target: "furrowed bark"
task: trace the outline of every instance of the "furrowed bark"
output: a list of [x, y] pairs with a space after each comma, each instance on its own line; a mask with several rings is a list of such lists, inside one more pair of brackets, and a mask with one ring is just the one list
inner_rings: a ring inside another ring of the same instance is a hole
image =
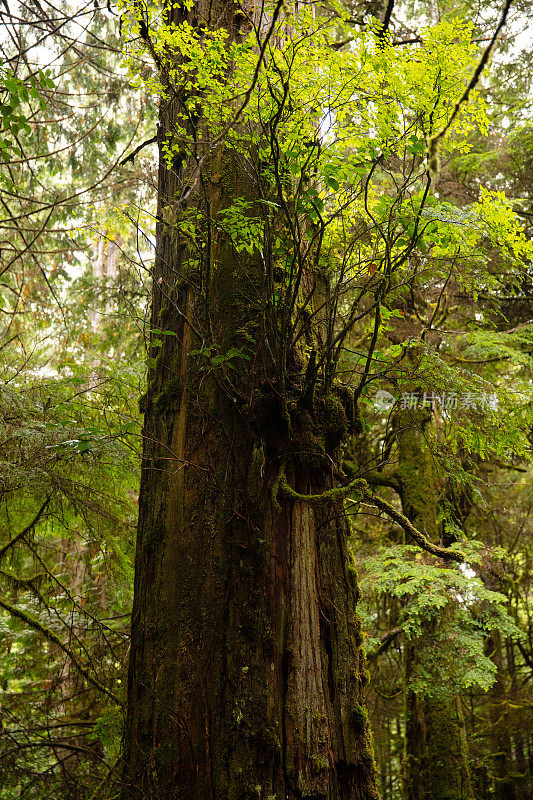
[[[236, 253], [228, 237], [212, 222], [237, 196], [257, 204], [258, 193], [250, 163], [222, 144], [203, 158], [198, 191], [187, 200], [203, 211], [205, 248], [198, 264], [176, 227], [168, 222], [182, 214], [183, 180], [196, 169], [192, 163], [170, 171], [161, 158], [156, 262], [154, 272], [152, 328], [168, 332], [151, 352], [155, 360], [144, 401], [145, 421], [122, 796], [167, 800], [377, 800], [376, 778], [363, 693], [366, 676], [357, 609], [357, 580], [346, 549], [348, 526], [341, 497], [333, 493], [320, 505], [274, 491], [282, 466], [289, 485], [299, 494], [321, 494], [335, 488], [331, 465], [348, 424], [340, 401], [317, 390], [312, 406], [301, 402], [307, 363], [300, 353], [286, 353], [276, 334], [276, 307], [269, 301], [270, 279], [258, 254]], [[198, 3], [191, 18], [234, 31], [236, 5], [216, 2], [207, 8]], [[250, 360], [235, 359], [234, 370], [214, 365], [198, 353], [209, 340], [221, 354], [237, 346]], [[159, 139], [161, 147], [179, 111], [179, 98], [161, 105]]]

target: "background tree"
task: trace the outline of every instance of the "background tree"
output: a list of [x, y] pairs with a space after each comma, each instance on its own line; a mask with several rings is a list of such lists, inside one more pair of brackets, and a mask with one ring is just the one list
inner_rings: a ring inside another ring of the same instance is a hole
[[[506, 493], [515, 482], [521, 487], [523, 474], [528, 474], [529, 442], [523, 438], [521, 447], [509, 445], [504, 451], [489, 453], [501, 435], [501, 419], [511, 411], [523, 436], [528, 430], [527, 412], [520, 422], [519, 415], [530, 406], [530, 393], [526, 387], [531, 345], [529, 328], [530, 306], [527, 300], [529, 259], [517, 270], [509, 270], [491, 250], [488, 263], [492, 288], [482, 281], [477, 287], [454, 289], [452, 280], [438, 286], [435, 294], [427, 287], [416, 293], [416, 317], [410, 309], [411, 325], [422, 322], [426, 342], [439, 352], [438, 372], [415, 375], [410, 388], [418, 388], [419, 400], [424, 390], [437, 399], [429, 413], [430, 425], [423, 437], [432, 452], [433, 469], [437, 469], [437, 488], [444, 504], [439, 518], [444, 539], [477, 536], [490, 546], [496, 542], [487, 532], [487, 519], [507, 505], [505, 493], [494, 503], [494, 494], [486, 507], [486, 486], [494, 486], [503, 479]], [[404, 692], [397, 678], [408, 644], [403, 638], [407, 623], [406, 611], [433, 605], [425, 591], [415, 602], [421, 584], [413, 580], [416, 570], [399, 568], [397, 583], [393, 576], [400, 564], [389, 554], [389, 562], [378, 561], [370, 573], [373, 579], [363, 582], [363, 595], [370, 597], [369, 589], [382, 581], [393, 595], [380, 594], [368, 625], [378, 624], [379, 637], [370, 644], [372, 677], [370, 695], [383, 792], [386, 797], [400, 797], [405, 732], [401, 703]], [[515, 133], [506, 134], [500, 123], [523, 130], [528, 106], [527, 86], [513, 83], [513, 89], [500, 78], [513, 70], [505, 56], [516, 32], [529, 22], [523, 15], [505, 30], [494, 71], [499, 79], [486, 78], [480, 92], [499, 101], [486, 107], [490, 120], [487, 134], [474, 134], [472, 152], [443, 158], [436, 190], [440, 195], [466, 209], [478, 195], [480, 176], [485, 174], [487, 186], [509, 192], [516, 210], [528, 204], [524, 183], [518, 192], [504, 164]], [[462, 693], [462, 712], [467, 728], [475, 795], [480, 797], [521, 796], [530, 778], [523, 751], [531, 726], [527, 711], [516, 704], [515, 728], [507, 711], [505, 658], [499, 657], [496, 664], [485, 664], [497, 677], [488, 697], [482, 687]], [[458, 368], [462, 376], [482, 376], [499, 398], [501, 411], [487, 443], [488, 419], [472, 441], [473, 409], [468, 410], [469, 430], [450, 437], [452, 419], [460, 416], [460, 388], [448, 367]], [[440, 653], [432, 652], [423, 690], [434, 696], [443, 691], [453, 691], [457, 669], [473, 641], [453, 630], [449, 637], [438, 637]], [[374, 450], [376, 465], [385, 460], [371, 478], [394, 498], [400, 487], [394, 477], [399, 467], [394, 432], [389, 421]], [[525, 686], [529, 683], [528, 650], [519, 631], [508, 632], [508, 655], [511, 672], [518, 668]], [[510, 567], [488, 552], [479, 573], [487, 586], [507, 593], [505, 574]], [[520, 516], [522, 536], [511, 540], [523, 559], [528, 523]], [[508, 382], [509, 368], [513, 376], [514, 400], [500, 391]], [[502, 653], [490, 635], [485, 646], [486, 655]], [[518, 625], [527, 630], [526, 614], [512, 613]], [[383, 540], [383, 524], [375, 527], [371, 539]], [[487, 17], [473, 20], [481, 26], [478, 37], [487, 26]], [[514, 53], [511, 60], [520, 63], [529, 56]], [[441, 410], [446, 400], [446, 386], [452, 411]], [[463, 331], [452, 345], [453, 327]], [[425, 643], [422, 637], [415, 646], [423, 652]], [[367, 421], [375, 434], [375, 416]], [[420, 580], [428, 567], [420, 565]], [[413, 430], [417, 411], [411, 412]], [[498, 470], [509, 470], [507, 480]], [[385, 568], [385, 579], [375, 578]], [[475, 705], [482, 697], [483, 711]], [[455, 12], [453, 6], [438, 11]], [[455, 668], [450, 664], [450, 644]], [[515, 661], [513, 650], [521, 653]], [[361, 554], [369, 551], [361, 544]], [[483, 13], [491, 11], [484, 3]], [[397, 596], [404, 600], [399, 608]]]
[[[145, 98], [133, 90], [119, 65], [118, 22], [92, 8], [76, 9], [44, 3], [2, 11], [2, 169], [0, 179], [2, 213], [0, 306], [3, 324], [0, 332], [1, 412], [0, 566], [2, 725], [0, 748], [1, 797], [88, 797], [114, 770], [120, 747], [122, 690], [129, 631], [134, 520], [136, 513], [139, 420], [136, 398], [143, 382], [142, 332], [145, 300], [142, 233], [132, 231], [128, 216], [149, 232], [149, 207], [143, 199], [148, 188], [132, 166], [115, 167], [143, 132]], [[93, 277], [98, 242], [122, 241], [130, 259], [115, 251], [115, 273]], [[147, 210], [139, 221], [141, 203]]]

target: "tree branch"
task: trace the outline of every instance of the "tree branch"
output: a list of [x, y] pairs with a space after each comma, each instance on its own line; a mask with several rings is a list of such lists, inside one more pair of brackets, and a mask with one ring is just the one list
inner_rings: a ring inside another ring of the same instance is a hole
[[62, 650], [69, 658], [74, 666], [83, 677], [99, 691], [106, 695], [121, 707], [122, 704], [119, 698], [95, 679], [88, 672], [80, 663], [76, 657], [72, 652], [60, 639], [53, 631], [43, 625], [36, 619], [20, 609], [11, 605], [4, 600], [0, 598], [0, 607], [4, 608], [9, 614], [23, 622], [31, 628], [39, 633], [48, 641], [54, 644]]
[[444, 559], [462, 563], [467, 559], [463, 553], [433, 544], [426, 536], [413, 526], [409, 519], [396, 509], [388, 502], [374, 495], [365, 479], [356, 478], [346, 485], [335, 487], [317, 495], [309, 495], [296, 492], [288, 483], [284, 470], [282, 469], [272, 488], [272, 498], [277, 510], [281, 510], [276, 497], [280, 489], [287, 496], [295, 500], [307, 502], [314, 505], [346, 498], [346, 494], [353, 493], [359, 493], [359, 499], [352, 502], [360, 502], [364, 500], [382, 510], [394, 521], [402, 527], [405, 531], [421, 548], [434, 555]]
[[119, 166], [123, 166], [130, 161], [133, 162], [137, 154], [145, 147], [156, 142], [157, 142], [157, 135], [155, 135], [138, 146], [127, 156], [123, 160], [119, 162]]
[[489, 44], [485, 50], [472, 77], [463, 94], [457, 102], [447, 123], [437, 135], [432, 137], [429, 143], [428, 162], [431, 163], [432, 158], [437, 152], [438, 145], [452, 125], [462, 105], [468, 100], [470, 93], [475, 87], [488, 60], [493, 47], [502, 28], [504, 27], [508, 13], [512, 4], [513, 0], [506, 0], [500, 21], [491, 39]]
[[388, 4], [385, 13], [384, 19], [381, 30], [378, 35], [378, 38], [383, 41], [387, 32], [390, 23], [392, 12], [394, 8], [395, 0], [388, 0]]
[[31, 531], [39, 521], [50, 502], [51, 497], [48, 496], [34, 518], [21, 532], [17, 534], [0, 549], [0, 562], [9, 549]]
[[381, 643], [376, 650], [367, 654], [367, 659], [375, 659], [385, 651], [392, 643], [403, 630], [401, 627], [396, 627], [385, 633], [380, 638]]
[[452, 560], [462, 564], [465, 560], [465, 555], [457, 551], [452, 551], [447, 548], [438, 546], [434, 544], [428, 539], [416, 528], [412, 524], [408, 518], [394, 508], [392, 504], [374, 495], [370, 489], [366, 489], [363, 493], [364, 499], [384, 512], [394, 521], [402, 527], [407, 534], [423, 549], [432, 554], [446, 560]]

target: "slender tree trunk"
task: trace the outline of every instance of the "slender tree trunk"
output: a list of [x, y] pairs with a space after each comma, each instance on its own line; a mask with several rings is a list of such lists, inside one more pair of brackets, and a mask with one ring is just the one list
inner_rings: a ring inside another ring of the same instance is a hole
[[[406, 706], [406, 756], [408, 765], [405, 796], [410, 800], [472, 800], [473, 796], [470, 779], [468, 747], [463, 717], [459, 705], [458, 698], [452, 697], [444, 701], [430, 697], [421, 698], [416, 693], [407, 691]], [[406, 658], [409, 666], [416, 662], [416, 653], [414, 649]]]
[[[405, 706], [406, 721], [404, 775], [404, 797], [408, 800], [473, 800], [470, 776], [468, 748], [464, 723], [457, 696], [445, 687], [434, 687], [432, 696], [420, 696], [408, 687], [418, 663], [418, 647], [428, 643], [435, 633], [436, 621], [429, 620], [425, 623], [423, 636], [420, 642], [407, 643], [404, 656], [406, 691]], [[399, 448], [399, 462], [397, 476], [400, 484], [403, 509], [409, 520], [431, 540], [437, 541], [437, 494], [433, 464], [424, 439], [424, 430], [429, 421], [429, 410], [400, 412], [397, 417], [397, 433]]]
[[497, 668], [496, 679], [489, 691], [490, 742], [492, 767], [493, 789], [495, 800], [517, 800], [522, 796], [517, 794], [514, 776], [511, 736], [509, 730], [509, 718], [508, 697], [506, 688], [501, 636], [500, 632], [495, 630], [487, 639], [486, 648]]
[[[515, 774], [516, 792], [518, 796], [523, 795], [531, 794], [531, 775], [526, 761], [524, 745], [524, 732], [520, 724], [515, 721], [512, 736], [516, 758], [516, 763]], [[510, 679], [509, 698], [512, 704], [520, 704], [518, 677], [515, 660], [515, 643], [509, 636], [506, 641], [507, 665], [507, 669]]]
[[[165, 331], [151, 351], [154, 360], [143, 405], [145, 413], [144, 440], [124, 758], [124, 800], [133, 796], [161, 800], [372, 800], [378, 797], [369, 728], [362, 695], [366, 678], [359, 620], [356, 615], [357, 580], [346, 549], [348, 530], [342, 499], [333, 494], [311, 502], [279, 490], [280, 469], [297, 494], [320, 495], [334, 486], [333, 466], [339, 455], [338, 445], [347, 428], [347, 417], [339, 400], [318, 390], [311, 400], [301, 392], [307, 363], [300, 353], [284, 354], [284, 371], [278, 370], [283, 347], [267, 317], [277, 311], [267, 299], [268, 280], [262, 258], [235, 253], [229, 240], [210, 221], [236, 197], [257, 201], [250, 163], [221, 146], [205, 160], [195, 202], [202, 212], [204, 250], [193, 258], [175, 224], [184, 207], [177, 202], [181, 178], [189, 167], [169, 169], [161, 158], [156, 262], [154, 272], [152, 328]], [[208, 24], [233, 28], [233, 5], [216, 3], [194, 10]], [[181, 108], [176, 97], [161, 105], [159, 139], [162, 146]], [[235, 359], [234, 371], [212, 364], [208, 354], [228, 352], [231, 346], [246, 352], [249, 360]], [[205, 342], [217, 345], [205, 355]]]

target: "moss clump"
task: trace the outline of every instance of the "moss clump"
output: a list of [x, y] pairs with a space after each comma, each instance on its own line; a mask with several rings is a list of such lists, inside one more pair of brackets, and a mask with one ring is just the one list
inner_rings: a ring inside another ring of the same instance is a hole
[[170, 318], [172, 314], [170, 306], [165, 304], [161, 306], [161, 307], [158, 313], [157, 312], [156, 326], [162, 330], [166, 330], [166, 320]]
[[303, 466], [313, 469], [322, 469], [328, 456], [333, 456], [348, 432], [348, 420], [342, 403], [337, 397], [329, 395], [316, 403], [314, 413], [299, 410], [293, 422], [292, 455], [296, 455]]
[[355, 563], [352, 556], [350, 555], [347, 562], [346, 567], [346, 573], [348, 581], [352, 590], [359, 596], [358, 581], [358, 575]]
[[153, 404], [160, 410], [164, 410], [176, 403], [181, 394], [181, 380], [178, 378], [173, 378], [167, 382], [162, 391], [153, 398]]
[[361, 704], [357, 703], [353, 708], [350, 714], [350, 720], [354, 730], [360, 731], [367, 725], [368, 721], [368, 714], [365, 708]]
[[326, 445], [324, 435], [313, 427], [309, 427], [300, 431], [294, 437], [292, 443], [295, 452], [294, 452], [302, 466], [312, 469], [320, 469], [324, 465], [326, 454]]
[[151, 397], [149, 392], [145, 392], [139, 399], [139, 409], [140, 413], [145, 413], [150, 408], [151, 404]]
[[370, 674], [369, 670], [365, 669], [361, 670], [360, 681], [361, 688], [364, 688], [369, 684], [370, 680]]
[[329, 761], [325, 756], [321, 757], [317, 757], [315, 756], [311, 758], [314, 769], [318, 772], [330, 769], [329, 768]]
[[329, 395], [325, 399], [323, 403], [322, 415], [324, 430], [332, 436], [341, 440], [346, 434], [348, 430], [348, 419], [343, 405], [340, 399], [337, 397]]

